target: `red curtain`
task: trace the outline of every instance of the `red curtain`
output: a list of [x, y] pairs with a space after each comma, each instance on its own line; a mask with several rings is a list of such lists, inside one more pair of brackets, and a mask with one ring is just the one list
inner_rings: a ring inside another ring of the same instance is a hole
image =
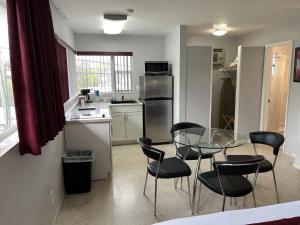
[[19, 135], [19, 141], [20, 153], [24, 154], [28, 153], [36, 155], [41, 154], [41, 147], [54, 138], [62, 129], [65, 122], [63, 103], [60, 88], [59, 75], [57, 61], [55, 39], [51, 15], [50, 6], [48, 0], [7, 0], [7, 7], [10, 55], [15, 105]]
[[69, 91], [68, 78], [67, 63], [66, 48], [63, 46], [57, 41], [56, 40], [56, 44], [57, 60], [59, 73], [60, 85], [61, 93], [63, 102], [66, 102], [69, 98]]

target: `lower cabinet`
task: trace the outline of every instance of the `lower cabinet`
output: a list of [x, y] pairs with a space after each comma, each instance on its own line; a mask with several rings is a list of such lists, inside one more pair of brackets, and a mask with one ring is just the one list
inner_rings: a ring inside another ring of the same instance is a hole
[[126, 113], [125, 116], [125, 120], [126, 136], [127, 140], [135, 140], [140, 137], [143, 136], [143, 125], [142, 112], [133, 112], [131, 113]]
[[125, 120], [125, 114], [123, 113], [115, 113], [113, 114], [112, 115], [112, 130], [111, 128], [112, 134], [112, 141], [121, 141], [126, 140]]
[[142, 106], [137, 107], [137, 106], [132, 107], [130, 106], [113, 106], [112, 108], [111, 106], [112, 124], [112, 138], [113, 144], [117, 144], [126, 143], [134, 141], [138, 138], [143, 136], [143, 119]]
[[111, 146], [111, 141], [110, 128], [111, 124], [110, 122], [96, 123], [84, 123], [80, 122], [76, 123], [72, 122], [66, 124], [65, 128], [65, 132], [66, 150], [90, 150], [94, 151], [96, 157], [92, 164], [92, 180], [96, 180], [105, 179], [108, 177], [108, 173], [111, 172], [112, 167]]

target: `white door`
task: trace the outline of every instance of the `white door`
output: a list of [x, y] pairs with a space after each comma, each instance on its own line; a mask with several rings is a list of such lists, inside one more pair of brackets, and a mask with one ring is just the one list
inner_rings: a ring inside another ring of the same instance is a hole
[[237, 71], [235, 114], [235, 124], [234, 131], [246, 135], [247, 135], [251, 132], [259, 130], [260, 122], [260, 113], [261, 103], [262, 89], [264, 53], [264, 47], [255, 47], [239, 46], [238, 51], [238, 55], [239, 61]]
[[123, 113], [115, 113], [113, 114], [112, 115], [112, 131], [111, 129], [112, 135], [112, 141], [125, 141], [126, 139], [125, 121], [124, 118], [125, 118], [125, 114]]
[[196, 123], [206, 127], [210, 127], [210, 120], [211, 98], [211, 90], [212, 68], [212, 46], [188, 46], [187, 49], [187, 69], [186, 102], [186, 121]]
[[127, 140], [135, 140], [138, 138], [143, 136], [143, 127], [142, 112], [133, 112], [131, 113], [126, 113], [125, 115]]
[[291, 62], [292, 48], [292, 44], [275, 45], [267, 47], [267, 51], [268, 55], [266, 55], [267, 60], [273, 62], [264, 66], [268, 66], [265, 71], [266, 80], [265, 78], [266, 94], [264, 99], [266, 108], [264, 118], [264, 130], [266, 130], [284, 133], [285, 129], [286, 112], [287, 108], [288, 91], [290, 70]]

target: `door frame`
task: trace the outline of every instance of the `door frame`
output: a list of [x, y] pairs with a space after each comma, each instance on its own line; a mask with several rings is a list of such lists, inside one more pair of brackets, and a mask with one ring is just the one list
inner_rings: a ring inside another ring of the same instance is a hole
[[[288, 79], [287, 96], [287, 101], [285, 112], [286, 110], [285, 119], [284, 132], [284, 136], [286, 135], [287, 121], [288, 114], [287, 114], [289, 102], [290, 88], [291, 75], [293, 71], [293, 55], [294, 51], [293, 49], [294, 45], [294, 41], [293, 40], [289, 40], [289, 41], [278, 42], [265, 45], [264, 67], [263, 74], [262, 94], [261, 101], [261, 105], [260, 126], [260, 130], [265, 130], [268, 117], [266, 116], [267, 110], [267, 100], [269, 84], [268, 68], [267, 68], [266, 64], [268, 61], [268, 53], [267, 48], [270, 48], [275, 46], [284, 45], [290, 45], [291, 49], [290, 62], [290, 71], [288, 75]], [[283, 150], [285, 147], [285, 142], [283, 145]]]

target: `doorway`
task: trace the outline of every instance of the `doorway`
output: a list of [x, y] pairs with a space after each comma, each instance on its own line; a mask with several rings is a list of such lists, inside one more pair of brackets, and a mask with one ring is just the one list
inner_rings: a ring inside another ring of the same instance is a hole
[[287, 108], [288, 100], [289, 84], [291, 69], [292, 51], [293, 41], [281, 43], [268, 45], [267, 44], [265, 53], [264, 74], [263, 83], [262, 108], [262, 112], [261, 129], [263, 130], [277, 132], [285, 135], [286, 125]]

